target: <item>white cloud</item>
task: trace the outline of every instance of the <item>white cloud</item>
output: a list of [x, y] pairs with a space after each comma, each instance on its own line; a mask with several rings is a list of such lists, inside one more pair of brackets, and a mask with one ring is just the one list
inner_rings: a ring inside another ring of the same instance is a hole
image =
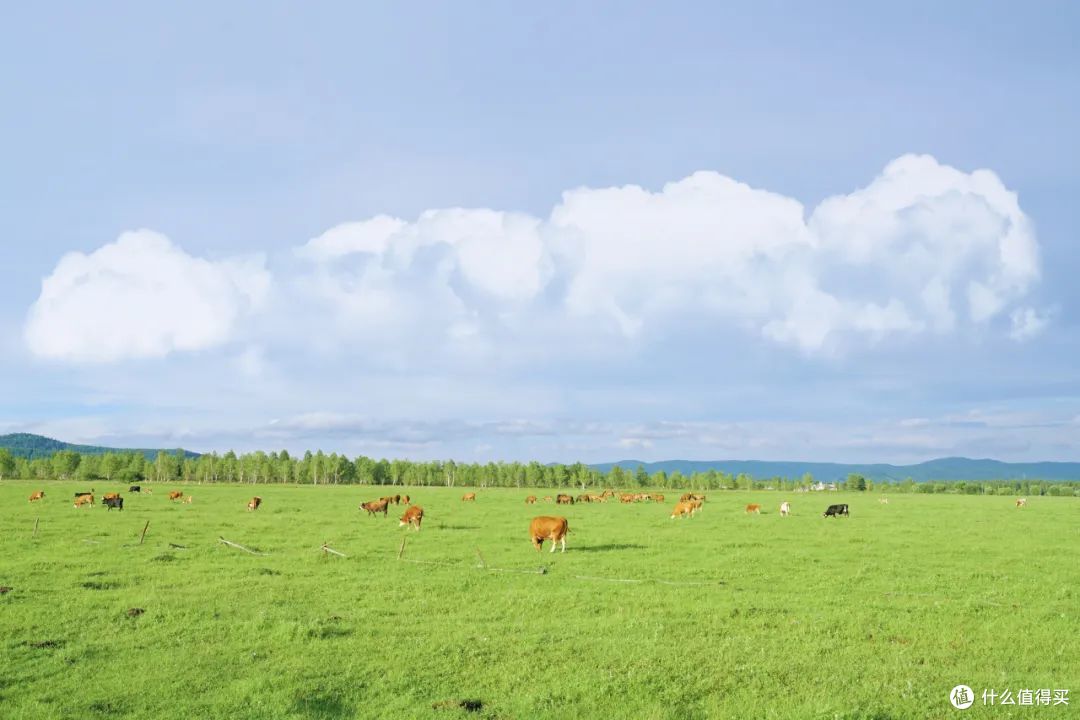
[[1011, 323], [1010, 337], [1018, 341], [1028, 340], [1040, 334], [1049, 323], [1049, 318], [1030, 307], [1016, 308], [1010, 315]]
[[714, 172], [699, 172], [653, 192], [637, 186], [568, 190], [547, 219], [483, 209], [427, 210], [414, 223], [384, 216], [336, 226], [296, 251], [316, 265], [305, 286], [323, 302], [318, 312], [337, 314], [360, 332], [392, 328], [400, 340], [403, 328], [426, 341], [481, 343], [492, 335], [550, 345], [611, 333], [634, 341], [675, 320], [692, 323], [704, 337], [726, 328], [742, 328], [808, 353], [838, 352], [859, 344], [997, 324], [1004, 314], [1012, 319], [1012, 336], [1031, 336], [1046, 323], [1036, 312], [1016, 309], [1039, 277], [1039, 248], [1032, 229], [1014, 194], [990, 171], [961, 172], [926, 156], [907, 155], [892, 162], [865, 188], [827, 199], [808, 214], [797, 200], [743, 184]]
[[132, 358], [159, 358], [176, 351], [194, 351], [221, 345], [232, 337], [241, 318], [262, 304], [271, 282], [262, 257], [212, 261], [188, 255], [162, 235], [148, 230], [123, 233], [117, 240], [89, 254], [74, 252], [63, 257], [50, 275], [43, 280], [40, 296], [30, 309], [25, 328], [25, 339], [31, 351], [41, 357], [76, 362], [106, 362]]

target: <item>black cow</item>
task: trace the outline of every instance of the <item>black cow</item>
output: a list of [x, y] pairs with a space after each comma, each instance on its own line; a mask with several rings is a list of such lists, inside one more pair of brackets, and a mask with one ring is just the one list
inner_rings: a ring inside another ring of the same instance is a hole
[[121, 511], [123, 510], [123, 498], [118, 496], [116, 497], [105, 498], [103, 501], [105, 506], [110, 510], [116, 508]]
[[848, 504], [835, 504], [829, 506], [822, 517], [837, 517], [841, 515], [849, 516], [848, 508]]
[[133, 485], [129, 487], [129, 492], [136, 493], [140, 493], [141, 491], [141, 486], [137, 485]]

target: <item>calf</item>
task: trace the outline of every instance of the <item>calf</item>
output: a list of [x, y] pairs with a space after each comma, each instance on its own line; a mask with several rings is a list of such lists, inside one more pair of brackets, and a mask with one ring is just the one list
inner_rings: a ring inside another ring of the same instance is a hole
[[537, 497], [534, 495], [529, 495], [525, 500], [526, 505], [527, 504], [535, 504], [537, 501]]
[[791, 512], [790, 503], [785, 500], [780, 506], [780, 513], [782, 517], [786, 517], [790, 515]]
[[411, 506], [405, 511], [404, 515], [400, 518], [399, 527], [407, 525], [414, 528], [418, 531], [421, 529], [421, 524], [424, 514], [423, 509], [419, 506]]
[[74, 501], [74, 507], [78, 508], [84, 505], [94, 506], [94, 495], [86, 493], [88, 494], [77, 494]]
[[555, 552], [555, 545], [561, 542], [562, 552], [566, 551], [566, 535], [569, 531], [568, 523], [565, 517], [537, 516], [531, 522], [529, 531], [531, 540], [536, 550], [540, 553], [544, 541], [549, 539], [552, 543], [551, 552]]
[[751, 513], [760, 514], [761, 507], [760, 504], [753, 503], [755, 504], [750, 504], [746, 505], [745, 509], [745, 513], [749, 514]]
[[261, 505], [262, 501], [261, 497], [256, 496], [248, 503], [247, 508], [250, 511], [254, 511], [258, 509]]
[[476, 501], [476, 493], [467, 493], [462, 496], [462, 502], [469, 501]]
[[842, 515], [847, 516], [849, 515], [847, 504], [833, 504], [828, 507], [823, 516], [824, 517], [838, 517]]
[[389, 503], [387, 499], [383, 498], [378, 500], [367, 502], [360, 505], [359, 509], [365, 510], [372, 516], [379, 512], [383, 513], [385, 518], [387, 516]]
[[45, 495], [43, 491], [34, 491], [29, 497], [29, 502], [32, 502], [43, 499]]
[[141, 493], [141, 486], [137, 485], [133, 485], [129, 487], [129, 492], [134, 493]]
[[123, 498], [116, 494], [112, 494], [114, 497], [107, 497], [103, 498], [103, 503], [109, 510], [116, 508], [121, 511], [123, 510]]
[[574, 499], [572, 496], [565, 494], [558, 494], [556, 497], [556, 504], [565, 504], [574, 505]]

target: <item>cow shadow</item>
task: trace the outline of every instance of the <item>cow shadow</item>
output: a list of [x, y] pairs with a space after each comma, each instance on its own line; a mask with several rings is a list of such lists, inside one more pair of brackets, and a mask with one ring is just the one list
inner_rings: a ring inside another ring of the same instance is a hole
[[479, 526], [466, 525], [440, 524], [436, 526], [436, 529], [445, 530], [476, 530], [480, 529]]
[[573, 546], [574, 552], [600, 552], [624, 550], [638, 550], [647, 548], [643, 545], [628, 543], [611, 543], [607, 544], [586, 546]]

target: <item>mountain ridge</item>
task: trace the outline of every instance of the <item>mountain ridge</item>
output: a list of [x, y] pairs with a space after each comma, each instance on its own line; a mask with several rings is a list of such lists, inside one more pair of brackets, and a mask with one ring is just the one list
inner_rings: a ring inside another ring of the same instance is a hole
[[159, 452], [174, 453], [178, 451], [183, 452], [185, 457], [192, 458], [198, 457], [199, 453], [181, 449], [164, 449], [118, 448], [99, 446], [74, 444], [31, 433], [11, 433], [0, 436], [0, 449], [8, 449], [14, 456], [29, 459], [48, 457], [62, 450], [71, 450], [82, 454], [97, 455], [108, 453], [140, 453], [153, 460]]

